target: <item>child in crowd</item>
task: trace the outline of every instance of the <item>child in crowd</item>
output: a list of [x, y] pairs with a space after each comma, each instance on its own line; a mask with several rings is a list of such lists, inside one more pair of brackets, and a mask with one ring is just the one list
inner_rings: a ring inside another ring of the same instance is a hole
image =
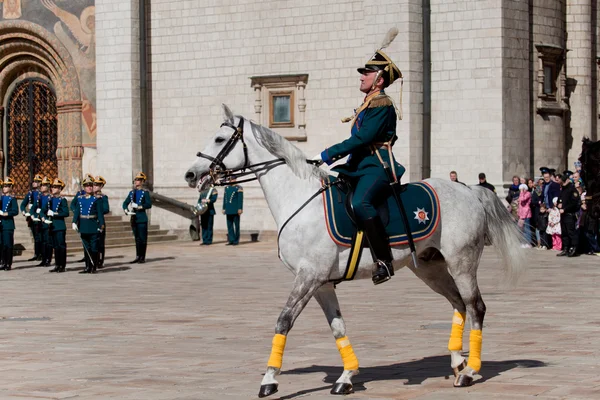
[[558, 198], [554, 196], [553, 200], [553, 207], [550, 209], [548, 219], [548, 225], [546, 233], [552, 236], [552, 249], [554, 250], [561, 251], [562, 249], [561, 229], [560, 222], [560, 213], [557, 204]]

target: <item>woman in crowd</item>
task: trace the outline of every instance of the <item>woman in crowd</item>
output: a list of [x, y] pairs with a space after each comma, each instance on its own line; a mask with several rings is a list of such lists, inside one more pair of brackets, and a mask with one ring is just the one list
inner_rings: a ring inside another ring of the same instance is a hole
[[531, 193], [529, 192], [527, 184], [520, 184], [519, 189], [518, 211], [517, 211], [519, 220], [518, 223], [519, 226], [522, 230], [526, 242], [522, 247], [531, 248], [531, 228], [530, 224], [532, 213], [530, 206], [531, 200]]

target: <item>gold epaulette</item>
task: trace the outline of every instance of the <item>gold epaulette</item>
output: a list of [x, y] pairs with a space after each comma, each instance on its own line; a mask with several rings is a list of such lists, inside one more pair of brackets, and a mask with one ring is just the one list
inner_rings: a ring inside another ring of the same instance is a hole
[[391, 98], [385, 94], [381, 94], [372, 99], [369, 103], [368, 108], [374, 108], [388, 106], [393, 106], [393, 102]]

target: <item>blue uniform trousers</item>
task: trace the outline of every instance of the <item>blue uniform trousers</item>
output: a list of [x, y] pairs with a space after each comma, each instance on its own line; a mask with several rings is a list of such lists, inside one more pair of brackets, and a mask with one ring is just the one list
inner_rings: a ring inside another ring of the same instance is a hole
[[212, 244], [213, 238], [213, 233], [214, 215], [208, 214], [210, 213], [206, 213], [201, 215], [202, 240], [203, 244]]
[[238, 244], [240, 237], [240, 214], [227, 214], [226, 216], [227, 220], [228, 242], [232, 244]]
[[136, 257], [139, 257], [145, 259], [146, 253], [147, 242], [148, 232], [148, 226], [147, 222], [139, 223], [132, 221], [132, 229], [134, 234], [136, 245]]
[[53, 245], [49, 226], [42, 222], [41, 237], [42, 239], [41, 242], [42, 260], [49, 264], [52, 258], [53, 249]]
[[10, 229], [11, 230], [3, 229], [1, 234], [2, 240], [2, 264], [6, 266], [11, 266], [13, 258], [14, 236], [14, 230]]
[[378, 216], [375, 205], [385, 200], [389, 193], [389, 180], [379, 175], [363, 175], [353, 182], [355, 187], [352, 202], [352, 206], [357, 219], [364, 220]]

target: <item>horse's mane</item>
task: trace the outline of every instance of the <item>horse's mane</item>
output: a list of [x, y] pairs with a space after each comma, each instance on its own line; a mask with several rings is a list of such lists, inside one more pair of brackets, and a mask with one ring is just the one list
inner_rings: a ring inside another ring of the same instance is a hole
[[255, 138], [259, 144], [276, 157], [284, 159], [286, 163], [291, 169], [295, 175], [303, 179], [307, 179], [313, 177], [321, 179], [327, 177], [327, 172], [306, 162], [307, 158], [304, 152], [303, 152], [286, 139], [275, 132], [265, 127], [250, 121], [249, 121]]

